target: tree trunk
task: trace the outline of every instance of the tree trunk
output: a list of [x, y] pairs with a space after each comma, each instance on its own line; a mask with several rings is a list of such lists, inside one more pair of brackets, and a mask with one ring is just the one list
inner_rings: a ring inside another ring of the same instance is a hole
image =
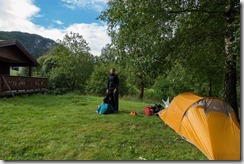
[[212, 80], [209, 80], [209, 87], [208, 96], [211, 97], [212, 95]]
[[76, 78], [74, 78], [71, 89], [72, 93], [75, 89], [76, 85]]
[[144, 89], [143, 76], [139, 76], [140, 82], [140, 92], [139, 99], [142, 100], [143, 100], [144, 96]]
[[224, 97], [225, 101], [229, 103], [233, 108], [236, 114], [238, 121], [239, 119], [239, 115], [237, 101], [237, 93], [236, 86], [237, 88], [236, 67], [236, 56], [234, 52], [232, 44], [235, 38], [234, 37], [234, 30], [232, 25], [234, 20], [234, 5], [231, 4], [229, 0], [229, 5], [226, 6], [225, 16], [226, 20], [226, 24], [225, 41], [225, 68], [224, 87]]

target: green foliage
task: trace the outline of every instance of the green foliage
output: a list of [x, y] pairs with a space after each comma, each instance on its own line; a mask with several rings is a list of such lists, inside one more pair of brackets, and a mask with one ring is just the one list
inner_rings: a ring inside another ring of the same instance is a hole
[[83, 37], [83, 36], [78, 33], [71, 32], [69, 33], [68, 33], [64, 36], [63, 41], [59, 40], [58, 43], [62, 44], [64, 46], [69, 49], [72, 53], [76, 54], [77, 53], [88, 53], [90, 51], [90, 47], [89, 47], [87, 42], [86, 41]]
[[108, 78], [109, 72], [111, 68], [115, 68], [118, 76], [119, 78], [119, 94], [120, 96], [127, 95], [128, 93], [128, 88], [126, 82], [126, 76], [122, 70], [123, 69], [117, 68], [116, 67], [116, 66], [114, 63], [106, 64], [101, 63], [96, 65], [92, 74], [89, 80], [90, 81], [87, 81], [86, 89], [85, 89], [87, 94], [102, 96], [104, 96], [106, 93]]
[[[208, 82], [203, 79], [205, 78], [199, 78], [199, 76], [194, 76], [187, 71], [181, 64], [177, 63], [176, 64], [169, 72], [167, 72], [165, 76], [160, 76], [156, 79], [154, 84], [153, 87], [153, 95], [150, 96], [159, 99], [167, 99], [167, 97], [173, 98], [174, 97], [180, 93], [185, 92], [194, 92], [199, 94], [203, 96], [209, 96], [209, 91], [210, 87]], [[215, 94], [216, 97], [220, 96], [217, 91], [219, 90], [218, 86], [222, 86], [220, 84], [216, 85], [216, 83], [212, 83], [212, 90]]]
[[[126, 1], [114, 0], [108, 2], [108, 9], [102, 12], [99, 18], [108, 24], [108, 30], [112, 40], [112, 45], [116, 48], [119, 55], [120, 62], [126, 70], [128, 86], [139, 86], [136, 82], [145, 83], [151, 81], [146, 78], [152, 78], [155, 83], [153, 88], [149, 85], [145, 85], [145, 96], [150, 95], [158, 97], [163, 94], [174, 96], [180, 92], [187, 91], [194, 91], [205, 96], [212, 96], [223, 97], [223, 92], [225, 64], [225, 44], [224, 40], [226, 32], [226, 6], [232, 4], [234, 8], [233, 14], [235, 14], [236, 21], [233, 23], [234, 35], [236, 39], [233, 44], [234, 49], [234, 53], [238, 52], [240, 34], [238, 31], [240, 23], [238, 14], [240, 5], [237, 1], [220, 2], [205, 0], [196, 1], [192, 0], [186, 1], [165, 1], [157, 0], [149, 1], [143, 0], [139, 2], [131, 0]], [[164, 80], [165, 85], [159, 85], [156, 79]], [[238, 66], [240, 62], [237, 56]], [[237, 60], [232, 59], [234, 63]]]
[[118, 61], [119, 53], [118, 53], [116, 48], [113, 47], [109, 44], [107, 44], [102, 50], [101, 55], [99, 57], [99, 62], [102, 63], [109, 63], [111, 62], [116, 63]]
[[172, 98], [180, 93], [185, 92], [194, 91], [194, 82], [192, 82], [196, 79], [190, 75], [192, 74], [188, 74], [182, 65], [181, 65], [177, 63], [177, 64], [172, 67], [171, 71], [170, 71], [165, 75], [167, 76], [159, 76], [156, 80], [153, 87], [156, 92], [156, 98], [160, 99], [160, 98], [165, 100], [168, 97]]
[[129, 82], [127, 93], [128, 91], [128, 95], [135, 96], [137, 96], [137, 98], [139, 94], [139, 90], [137, 86], [130, 83]]
[[87, 82], [86, 88], [85, 90], [87, 94], [103, 96], [106, 94], [107, 84], [108, 77], [110, 68], [109, 66], [101, 65], [96, 65], [92, 74], [91, 74], [90, 78]]
[[66, 93], [70, 91], [77, 91], [81, 93], [84, 93], [86, 83], [93, 71], [94, 62], [93, 57], [89, 52], [89, 48], [86, 43], [80, 35], [75, 33], [69, 33], [71, 34], [66, 34], [63, 41], [60, 41], [60, 44], [56, 44], [54, 48], [50, 50], [47, 54], [40, 58], [39, 61], [41, 65], [41, 70], [40, 74], [49, 77], [49, 87], [50, 91], [59, 94]]
[[[67, 94], [58, 96], [44, 95], [38, 95], [18, 97], [10, 99], [0, 99], [0, 113], [1, 117], [0, 122], [0, 160], [13, 160], [18, 161], [25, 160], [128, 160], [208, 160], [195, 146], [184, 140], [164, 123], [158, 116], [146, 117], [143, 110], [148, 103], [142, 102], [136, 102], [120, 99], [120, 113], [105, 115], [100, 115], [95, 112], [97, 105], [102, 102], [102, 97], [82, 96], [75, 94]], [[130, 116], [130, 111], [136, 111], [139, 116]]]
[[108, 26], [109, 33], [112, 39], [112, 43], [118, 50], [119, 54], [119, 58], [127, 62], [121, 61], [129, 70], [131, 72], [135, 73], [133, 77], [135, 82], [136, 81], [141, 83], [137, 85], [140, 89], [140, 96], [144, 97], [143, 96], [144, 83], [148, 82], [147, 77], [151, 77], [155, 78], [161, 71], [164, 64], [164, 60], [167, 55], [166, 51], [167, 47], [162, 42], [168, 40], [172, 37], [171, 25], [169, 23], [170, 19], [166, 15], [167, 6], [164, 2], [160, 1], [155, 1], [152, 3], [149, 1], [134, 1], [130, 0], [126, 1], [117, 1], [108, 1], [109, 8], [101, 13], [100, 19], [107, 22]]

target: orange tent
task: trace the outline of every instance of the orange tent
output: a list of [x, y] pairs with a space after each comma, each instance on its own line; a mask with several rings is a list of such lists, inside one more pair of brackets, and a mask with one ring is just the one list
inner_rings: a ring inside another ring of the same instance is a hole
[[236, 118], [234, 111], [232, 107], [222, 100], [214, 98], [204, 98], [200, 96], [193, 93], [182, 93], [175, 97], [171, 102], [167, 108], [157, 113], [163, 121], [177, 133], [185, 139], [197, 147], [208, 159], [213, 160], [240, 160], [240, 126]]

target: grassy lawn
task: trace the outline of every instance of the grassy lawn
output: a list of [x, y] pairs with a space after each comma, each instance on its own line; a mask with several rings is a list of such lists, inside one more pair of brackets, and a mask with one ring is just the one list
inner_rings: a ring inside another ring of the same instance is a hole
[[[96, 113], [97, 106], [102, 102], [103, 97], [84, 96], [73, 94], [61, 95], [63, 96], [39, 95], [25, 96], [13, 98], [6, 98], [0, 99], [0, 159], [3, 160], [207, 160], [207, 158], [194, 146], [184, 140], [171, 129], [157, 116], [152, 116], [148, 117], [144, 115], [144, 107], [149, 104], [142, 102], [138, 102], [120, 99], [120, 113], [105, 115], [100, 115]], [[130, 116], [130, 111], [137, 111], [139, 116]]]

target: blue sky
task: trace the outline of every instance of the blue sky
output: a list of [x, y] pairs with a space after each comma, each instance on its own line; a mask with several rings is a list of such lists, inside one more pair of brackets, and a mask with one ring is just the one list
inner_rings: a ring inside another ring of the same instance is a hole
[[[33, 19], [33, 23], [47, 27], [64, 28], [76, 23], [96, 23], [100, 24], [103, 23], [99, 20], [97, 20], [97, 18], [100, 14], [102, 10], [106, 8], [106, 4], [97, 2], [97, 7], [101, 7], [100, 8], [96, 8], [96, 6], [93, 6], [92, 1], [86, 0], [88, 1], [80, 1], [80, 2], [74, 1], [71, 3], [72, 1], [52, 0], [37, 0], [33, 3], [41, 9], [39, 13], [38, 13], [40, 17], [36, 17]], [[82, 2], [86, 2], [86, 3], [82, 4]]]
[[107, 27], [105, 23], [97, 19], [103, 10], [107, 8], [106, 0], [0, 0], [0, 31], [18, 31], [31, 33], [40, 35], [44, 37], [52, 39], [56, 41], [58, 39], [62, 40], [64, 35], [72, 31], [72, 32], [79, 33], [88, 43], [90, 48], [93, 55], [100, 55], [102, 49], [106, 44], [110, 43], [110, 39], [107, 34]]

